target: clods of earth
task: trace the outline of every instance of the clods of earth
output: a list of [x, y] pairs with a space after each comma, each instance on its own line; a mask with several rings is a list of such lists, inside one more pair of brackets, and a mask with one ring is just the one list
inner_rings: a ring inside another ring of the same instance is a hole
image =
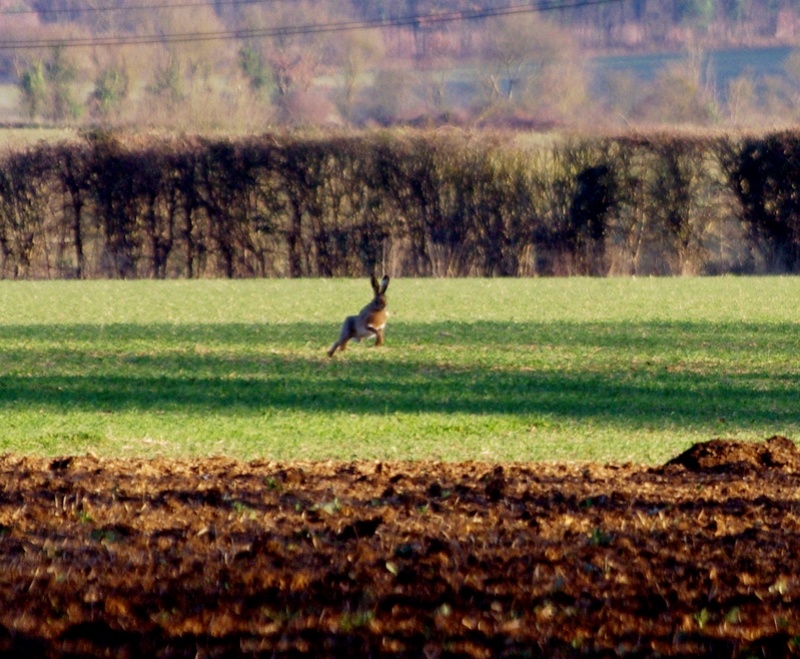
[[215, 458], [198, 460], [0, 457], [0, 655], [33, 657], [400, 656], [428, 657], [581, 656], [790, 656], [800, 649], [800, 454], [791, 440], [777, 437], [756, 444], [719, 440], [697, 445], [663, 466], [529, 463], [508, 464], [420, 462], [282, 463]]

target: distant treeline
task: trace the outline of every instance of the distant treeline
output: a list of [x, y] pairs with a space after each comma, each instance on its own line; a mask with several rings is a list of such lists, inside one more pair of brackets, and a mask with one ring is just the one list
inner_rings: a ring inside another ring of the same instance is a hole
[[388, 131], [339, 135], [267, 135], [237, 139], [189, 137], [135, 137], [93, 132], [76, 141], [38, 145], [0, 155], [0, 275], [6, 278], [141, 278], [361, 276], [376, 270], [399, 276], [474, 276], [647, 275], [800, 272], [800, 131], [753, 136], [666, 133], [562, 138], [456, 131], [430, 132]]
[[[757, 41], [767, 38], [787, 39], [796, 34], [798, 9], [796, 0], [765, 2], [761, 0], [637, 0], [630, 2], [554, 3], [548, 0], [535, 0], [529, 5], [579, 31], [585, 44], [595, 46], [674, 45], [687, 39], [690, 34], [719, 43]], [[438, 43], [432, 35], [445, 34], [451, 27], [447, 21], [424, 19], [428, 16], [449, 15], [464, 11], [468, 17], [477, 13], [475, 3], [464, 0], [348, 0], [336, 3], [336, 17], [346, 17], [354, 21], [385, 22], [399, 21], [413, 31], [418, 55], [424, 55]], [[18, 2], [22, 14], [29, 7], [39, 13], [42, 22], [87, 25], [98, 33], [109, 30], [107, 13], [79, 0], [28, 0]], [[318, 3], [295, 3], [300, 11], [288, 25], [303, 25], [326, 20], [329, 5]], [[209, 1], [208, 5], [229, 29], [237, 27], [236, 18], [252, 15], [251, 8]], [[115, 27], [129, 32], [140, 20], [135, 12], [130, 12]], [[168, 10], [170, 5], [158, 6], [152, 9]], [[280, 15], [278, 8], [270, 7], [270, 12]], [[196, 4], [197, 12], [202, 15], [202, 5]], [[481, 24], [468, 18], [463, 23]], [[407, 20], [416, 16], [421, 18], [416, 21]], [[142, 16], [152, 17], [153, 11]]]

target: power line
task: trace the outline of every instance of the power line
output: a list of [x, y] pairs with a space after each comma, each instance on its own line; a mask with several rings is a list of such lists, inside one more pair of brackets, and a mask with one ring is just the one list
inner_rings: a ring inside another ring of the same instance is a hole
[[[624, 2], [626, 0], [550, 0], [537, 5], [512, 6], [405, 16], [388, 19], [363, 20], [267, 28], [164, 34], [102, 36], [38, 39], [6, 40], [0, 43], [0, 49], [11, 50], [62, 47], [88, 47], [182, 43], [239, 39], [256, 39], [306, 35], [392, 27], [423, 26], [453, 22], [479, 20], [495, 17], [579, 8]], [[172, 5], [150, 5], [149, 8], [170, 8]], [[260, 0], [230, 0], [231, 4]], [[184, 6], [205, 6], [190, 3]]]

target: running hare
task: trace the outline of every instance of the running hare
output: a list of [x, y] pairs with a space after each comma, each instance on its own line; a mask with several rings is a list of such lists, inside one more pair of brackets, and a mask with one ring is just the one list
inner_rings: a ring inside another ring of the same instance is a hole
[[349, 340], [359, 341], [363, 338], [376, 337], [375, 346], [383, 345], [384, 333], [387, 317], [386, 305], [387, 301], [385, 293], [389, 283], [389, 276], [384, 276], [380, 284], [373, 273], [371, 281], [374, 292], [374, 299], [359, 312], [358, 316], [348, 316], [344, 321], [339, 338], [332, 346], [328, 352], [328, 356], [332, 358], [337, 349], [344, 351]]

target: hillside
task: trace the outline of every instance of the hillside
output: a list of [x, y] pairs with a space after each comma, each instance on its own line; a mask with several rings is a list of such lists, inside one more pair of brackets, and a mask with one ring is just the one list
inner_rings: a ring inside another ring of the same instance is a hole
[[[706, 54], [723, 48], [792, 47], [800, 33], [800, 7], [791, 1], [765, 7], [753, 0], [732, 3], [693, 0], [606, 0], [574, 7], [559, 1], [512, 5], [466, 3], [462, 0], [333, 3], [328, 0], [306, 0], [263, 4], [245, 1], [138, 4], [133, 0], [92, 6], [79, 0], [31, 0], [29, 4], [7, 1], [0, 13], [0, 79], [7, 83], [0, 91], [0, 108], [11, 108], [0, 121], [250, 130], [277, 125], [354, 126], [399, 124], [503, 126], [530, 128], [620, 126], [642, 123], [755, 126], [796, 119], [795, 97], [800, 84], [800, 62], [789, 58], [775, 75], [742, 68], [720, 88], [707, 66]], [[592, 67], [592, 56], [668, 52], [677, 54], [678, 62], [660, 67], [646, 85], [622, 66], [599, 80]]]

